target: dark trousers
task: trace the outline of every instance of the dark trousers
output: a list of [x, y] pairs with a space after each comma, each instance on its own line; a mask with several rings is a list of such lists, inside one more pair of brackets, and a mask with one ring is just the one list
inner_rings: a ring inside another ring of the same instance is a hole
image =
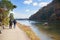
[[10, 24], [9, 26], [10, 30], [12, 28], [12, 24]]
[[0, 29], [0, 33], [1, 35], [1, 31]]

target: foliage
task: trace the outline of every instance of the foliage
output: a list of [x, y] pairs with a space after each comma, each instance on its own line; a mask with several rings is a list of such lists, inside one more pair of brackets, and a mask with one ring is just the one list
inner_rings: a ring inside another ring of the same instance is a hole
[[17, 7], [11, 3], [11, 2], [7, 0], [3, 0], [1, 1], [0, 2], [0, 8], [4, 8], [8, 10], [12, 10]]
[[14, 20], [14, 18], [13, 13], [10, 13], [10, 19], [13, 20]]
[[12, 9], [16, 8], [16, 6], [12, 4], [9, 0], [1, 0], [0, 3], [0, 22], [2, 22], [2, 24], [7, 25], [9, 21], [9, 16], [8, 18], [9, 12], [9, 11], [14, 10]]

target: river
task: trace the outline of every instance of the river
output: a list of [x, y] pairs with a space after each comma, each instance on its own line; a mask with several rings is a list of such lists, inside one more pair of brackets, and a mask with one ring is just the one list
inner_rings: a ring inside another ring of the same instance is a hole
[[18, 22], [25, 25], [29, 26], [32, 30], [34, 32], [35, 32], [36, 35], [42, 40], [54, 40], [49, 36], [48, 36], [46, 32], [44, 32], [41, 30], [39, 30], [38, 26], [34, 25], [37, 23], [41, 23], [39, 22], [38, 22], [27, 20], [17, 20], [17, 22]]

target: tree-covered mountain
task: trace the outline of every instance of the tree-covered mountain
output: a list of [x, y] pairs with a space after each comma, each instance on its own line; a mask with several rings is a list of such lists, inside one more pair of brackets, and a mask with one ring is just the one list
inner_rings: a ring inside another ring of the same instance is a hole
[[47, 20], [52, 21], [56, 20], [60, 20], [60, 0], [53, 0], [51, 3], [44, 7], [38, 10], [40, 11], [37, 12], [33, 15], [31, 15], [30, 20], [40, 20], [38, 21]]

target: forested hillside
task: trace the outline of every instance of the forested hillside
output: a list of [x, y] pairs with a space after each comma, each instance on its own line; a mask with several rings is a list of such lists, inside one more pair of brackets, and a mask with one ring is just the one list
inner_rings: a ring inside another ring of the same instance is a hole
[[60, 0], [53, 0], [51, 3], [44, 7], [40, 9], [40, 10], [30, 17], [30, 20], [34, 20], [43, 21], [44, 20], [49, 21], [53, 21], [60, 20]]

